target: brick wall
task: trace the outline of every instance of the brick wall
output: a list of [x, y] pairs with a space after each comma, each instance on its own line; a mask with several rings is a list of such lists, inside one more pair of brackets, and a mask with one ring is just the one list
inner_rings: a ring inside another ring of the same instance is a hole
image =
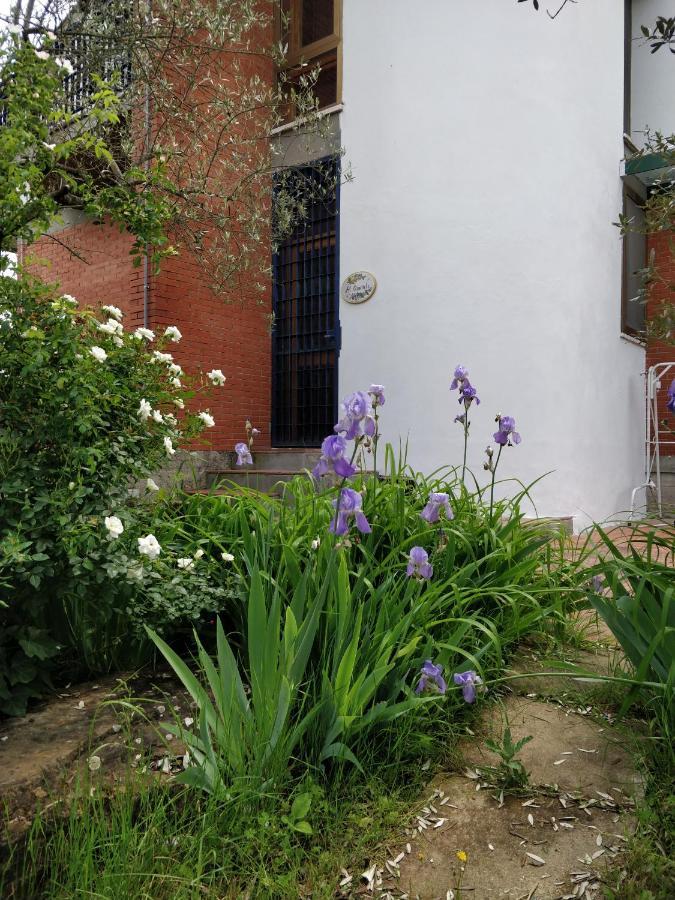
[[[647, 316], [651, 318], [662, 300], [668, 299], [671, 303], [675, 302], [675, 256], [672, 245], [675, 235], [667, 231], [649, 237], [649, 250], [655, 252], [655, 263], [659, 277], [652, 287], [647, 305]], [[647, 367], [664, 362], [675, 362], [675, 346], [659, 341], [649, 341], [647, 347]], [[666, 420], [675, 429], [675, 416], [666, 410], [667, 390], [675, 376], [675, 368], [663, 379], [658, 399], [660, 421]], [[662, 447], [662, 455], [675, 455], [675, 445]]]
[[[186, 371], [222, 369], [227, 378], [225, 387], [211, 390], [198, 398], [199, 408], [210, 408], [216, 420], [216, 426], [207, 433], [212, 450], [229, 450], [238, 441], [245, 439], [245, 422], [248, 417], [262, 432], [255, 445], [269, 448], [271, 384], [271, 339], [270, 334], [271, 286], [259, 302], [247, 296], [236, 298], [215, 296], [208, 288], [204, 274], [195, 261], [184, 254], [165, 261], [160, 275], [153, 279], [151, 288], [150, 315], [151, 327], [161, 330], [168, 324], [176, 324], [184, 336], [173, 355]], [[207, 445], [199, 444], [201, 450]]]
[[[227, 297], [216, 296], [208, 287], [209, 279], [189, 250], [181, 249], [179, 255], [164, 261], [159, 275], [149, 277], [147, 325], [158, 332], [168, 325], [176, 325], [184, 336], [180, 343], [169, 348], [186, 373], [221, 368], [228, 379], [224, 388], [209, 388], [194, 401], [198, 408], [211, 410], [217, 425], [203, 434], [209, 443], [195, 443], [190, 449], [231, 450], [235, 442], [245, 439], [245, 422], [248, 417], [261, 432], [255, 446], [269, 448], [271, 384], [271, 283], [268, 275], [261, 281], [260, 272], [267, 269], [270, 250], [268, 238], [263, 234], [254, 254], [263, 267], [247, 267]], [[54, 235], [58, 241], [45, 236], [30, 249], [31, 255], [42, 258], [48, 265], [32, 267], [44, 280], [59, 282], [61, 291], [75, 296], [82, 305], [111, 303], [123, 309], [125, 327], [132, 330], [143, 323], [143, 267], [134, 268], [129, 253], [133, 239], [110, 225], [83, 221], [65, 228]], [[225, 52], [217, 53], [218, 75], [236, 89], [237, 77], [254, 75], [270, 83], [275, 79], [274, 64], [268, 56]], [[264, 109], [233, 126], [239, 138], [249, 143], [248, 151], [253, 159], [257, 141], [266, 147], [269, 127]], [[270, 44], [273, 34], [270, 26], [250, 34], [252, 43]], [[260, 205], [269, 206], [271, 182], [262, 182]], [[209, 88], [198, 87], [190, 97], [195, 104]], [[184, 140], [194, 146], [198, 135], [185, 134]], [[264, 286], [263, 294], [253, 291], [256, 280]], [[235, 169], [239, 173], [240, 160], [234, 155]], [[260, 0], [262, 9], [270, 6], [269, 0]], [[220, 171], [215, 166], [212, 178], [220, 178]], [[204, 147], [210, 161], [212, 147]], [[134, 119], [143, 122], [142, 111]]]
[[122, 309], [129, 329], [143, 324], [143, 268], [134, 268], [129, 254], [133, 241], [132, 237], [108, 225], [99, 225], [85, 221], [58, 231], [53, 237], [44, 237], [29, 248], [23, 248], [21, 254], [24, 260], [32, 259], [31, 270], [45, 281], [59, 283], [62, 292], [72, 294], [83, 305], [112, 304]]
[[[248, 416], [262, 433], [255, 443], [259, 448], [269, 447], [271, 382], [271, 342], [270, 333], [271, 287], [260, 299], [244, 296], [236, 300], [213, 295], [207, 286], [205, 276], [194, 259], [185, 253], [165, 261], [159, 275], [149, 277], [148, 327], [161, 333], [167, 325], [177, 325], [183, 335], [182, 342], [169, 347], [177, 362], [190, 374], [215, 368], [222, 369], [227, 378], [225, 388], [209, 388], [194, 400], [199, 409], [210, 409], [216, 420], [216, 427], [204, 433], [208, 441], [194, 444], [191, 449], [231, 450], [235, 442], [245, 439], [244, 423]], [[129, 252], [132, 242], [131, 237], [110, 226], [84, 222], [58, 232], [58, 243], [47, 236], [29, 248], [31, 256], [38, 260], [31, 268], [45, 280], [59, 283], [61, 292], [72, 294], [83, 305], [114, 304], [124, 311], [124, 326], [131, 331], [143, 323], [143, 267], [134, 268]]]

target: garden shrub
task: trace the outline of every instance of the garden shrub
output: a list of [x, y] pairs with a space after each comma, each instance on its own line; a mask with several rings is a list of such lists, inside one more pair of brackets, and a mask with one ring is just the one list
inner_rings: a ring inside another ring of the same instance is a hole
[[137, 541], [153, 516], [146, 503], [129, 498], [131, 487], [141, 484], [141, 493], [152, 494], [145, 479], [175, 453], [175, 446], [198, 434], [212, 419], [183, 409], [194, 393], [165, 347], [181, 336], [173, 328], [157, 336], [143, 329], [125, 333], [119, 309], [104, 306], [99, 313], [79, 309], [73, 297], [61, 296], [24, 273], [20, 278], [0, 277], [0, 585], [4, 583], [0, 616], [0, 710], [14, 714], [22, 712], [28, 699], [41, 691], [59, 647], [70, 649], [75, 670], [98, 672], [140, 661], [149, 646], [141, 626], [148, 623], [161, 630], [181, 617], [190, 619], [221, 607], [226, 588], [203, 580], [209, 561], [183, 559], [182, 568], [171, 555], [150, 566]]

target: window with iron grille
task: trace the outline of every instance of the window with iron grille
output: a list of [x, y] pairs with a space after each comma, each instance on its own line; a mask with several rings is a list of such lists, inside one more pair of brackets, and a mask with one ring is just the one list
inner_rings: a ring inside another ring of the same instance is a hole
[[276, 446], [318, 447], [325, 436], [332, 431], [337, 412], [337, 376], [340, 332], [338, 316], [339, 158], [330, 158], [293, 170], [293, 183], [305, 192], [304, 214], [289, 234], [279, 244], [273, 258], [273, 301], [274, 321], [272, 337], [272, 442]]

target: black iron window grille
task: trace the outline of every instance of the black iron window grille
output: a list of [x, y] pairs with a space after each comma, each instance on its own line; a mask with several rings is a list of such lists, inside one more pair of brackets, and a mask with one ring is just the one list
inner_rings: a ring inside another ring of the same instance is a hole
[[273, 258], [272, 413], [272, 441], [274, 446], [318, 447], [325, 436], [332, 431], [337, 411], [337, 382], [340, 333], [338, 313], [339, 205], [339, 158], [332, 157], [294, 170], [293, 184], [302, 186], [308, 198], [305, 204], [305, 215], [278, 247]]

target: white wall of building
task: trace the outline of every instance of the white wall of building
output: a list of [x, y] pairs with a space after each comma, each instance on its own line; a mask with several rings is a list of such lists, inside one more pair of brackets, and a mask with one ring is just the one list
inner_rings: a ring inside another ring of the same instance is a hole
[[652, 27], [659, 15], [670, 15], [675, 11], [672, 5], [661, 0], [633, 0], [632, 27], [633, 42], [632, 46], [631, 137], [639, 147], [642, 143], [642, 136], [645, 128], [671, 135], [675, 130], [675, 58], [666, 46], [652, 54], [649, 43], [641, 36], [640, 25]]
[[483, 479], [483, 452], [493, 433], [495, 413], [514, 415], [523, 444], [504, 452], [502, 472], [527, 482], [552, 471], [533, 491], [540, 515], [575, 515], [577, 526], [628, 509], [631, 489], [642, 480], [644, 350], [620, 337], [621, 245], [614, 223], [621, 208], [620, 161], [622, 157], [623, 17], [618, 0], [595, 0], [568, 6], [554, 22], [530, 6], [495, 0], [344, 0], [342, 140], [355, 180], [341, 190], [341, 278], [363, 268], [379, 279], [376, 297], [359, 307], [341, 303], [343, 342], [340, 363], [340, 394], [381, 381], [388, 389], [382, 424], [386, 440], [410, 437], [409, 461], [423, 471], [461, 461], [462, 429], [452, 422], [460, 407], [448, 384], [457, 363], [467, 366], [483, 403], [472, 411], [471, 469]]

